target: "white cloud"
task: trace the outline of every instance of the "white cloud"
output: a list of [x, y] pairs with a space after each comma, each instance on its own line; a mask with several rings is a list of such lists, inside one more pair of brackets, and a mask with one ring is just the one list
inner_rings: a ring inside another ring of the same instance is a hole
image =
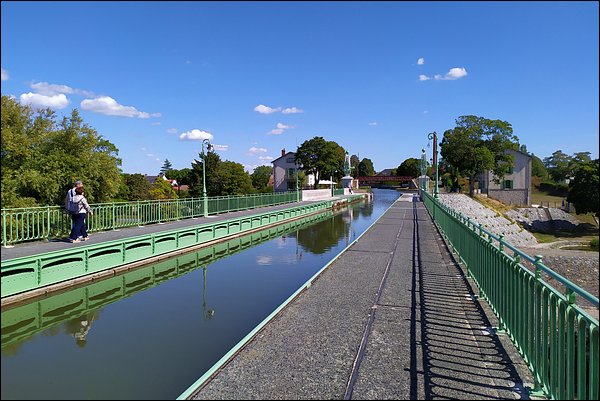
[[156, 126], [162, 125], [161, 124], [161, 122], [152, 122], [151, 125]]
[[430, 80], [431, 78], [425, 75], [421, 74], [420, 76], [419, 74], [419, 81], [423, 81]]
[[370, 126], [376, 126], [379, 124], [376, 122], [371, 122], [367, 124]]
[[211, 133], [197, 129], [192, 129], [194, 130], [188, 131], [183, 133], [179, 135], [180, 140], [184, 140], [201, 141], [205, 139], [213, 140], [213, 136]]
[[30, 84], [31, 88], [38, 93], [48, 96], [56, 95], [60, 93], [69, 94], [76, 94], [81, 95], [92, 98], [97, 96], [93, 92], [85, 90], [70, 87], [66, 85], [52, 84], [45, 82], [34, 82]]
[[5, 81], [9, 79], [9, 76], [8, 71], [3, 68], [1, 68], [1, 81]]
[[423, 57], [422, 57], [418, 59], [417, 64], [420, 65], [424, 65], [425, 63], [425, 61]]
[[177, 129], [175, 128], [169, 128], [168, 130], [167, 128], [167, 133], [174, 134], [178, 133], [177, 132]]
[[255, 154], [254, 155], [261, 153], [266, 153], [267, 151], [267, 149], [265, 148], [258, 148], [253, 146], [247, 151], [251, 154]]
[[225, 145], [213, 144], [213, 149], [219, 151], [228, 151], [229, 145]]
[[[151, 117], [150, 113], [138, 111], [134, 106], [124, 106], [117, 103], [116, 100], [108, 96], [101, 96], [93, 99], [85, 99], [80, 103], [81, 109], [111, 116], [135, 117], [144, 119]], [[153, 113], [152, 116], [156, 116], [157, 113]]]
[[275, 135], [279, 135], [283, 133], [285, 131], [282, 129], [274, 129], [270, 131], [269, 134]]
[[158, 113], [151, 113], [150, 116], [153, 117], [162, 117], [162, 115], [159, 111]]
[[281, 110], [281, 107], [274, 109], [270, 107], [260, 104], [254, 108], [254, 112], [255, 111], [262, 114], [269, 114], [277, 112]]
[[20, 103], [23, 105], [29, 105], [34, 108], [42, 108], [60, 109], [65, 108], [69, 104], [69, 100], [67, 98], [64, 94], [59, 94], [52, 96], [48, 96], [40, 94], [29, 92], [20, 95]]
[[258, 156], [259, 160], [264, 161], [268, 161], [273, 160], [273, 157], [269, 156]]
[[287, 129], [294, 128], [293, 126], [289, 126], [282, 123], [278, 123], [277, 126], [278, 129]]
[[303, 113], [305, 112], [301, 109], [294, 107], [290, 107], [292, 108], [287, 108], [283, 109], [282, 113], [285, 114], [292, 114]]
[[436, 81], [437, 80], [456, 80], [461, 78], [467, 76], [467, 72], [465, 68], [463, 67], [459, 67], [461, 68], [455, 67], [457, 68], [452, 68], [446, 73], [444, 77], [442, 77], [439, 74], [435, 76]]

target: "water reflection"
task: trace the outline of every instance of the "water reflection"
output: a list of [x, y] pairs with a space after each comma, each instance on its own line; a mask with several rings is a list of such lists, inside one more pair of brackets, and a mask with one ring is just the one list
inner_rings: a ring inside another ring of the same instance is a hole
[[[214, 309], [206, 308], [206, 282], [207, 266], [218, 260], [283, 235], [294, 234], [314, 224], [331, 219], [335, 213], [328, 211], [318, 215], [288, 223], [263, 231], [247, 235], [189, 253], [113, 277], [27, 304], [2, 311], [1, 335], [3, 355], [15, 355], [19, 347], [32, 336], [47, 329], [46, 334], [53, 336], [64, 332], [75, 337], [77, 346], [84, 347], [87, 343], [87, 336], [94, 320], [98, 318], [101, 308], [122, 299], [176, 277], [186, 274], [201, 266], [203, 270], [203, 315], [205, 319], [211, 319], [215, 313]], [[60, 324], [64, 325], [61, 330], [53, 327]]]
[[400, 195], [392, 191], [375, 195], [375, 202], [360, 203], [335, 212], [330, 211], [185, 254], [78, 288], [2, 311], [2, 399], [174, 399], [207, 370], [303, 284], [367, 228]]

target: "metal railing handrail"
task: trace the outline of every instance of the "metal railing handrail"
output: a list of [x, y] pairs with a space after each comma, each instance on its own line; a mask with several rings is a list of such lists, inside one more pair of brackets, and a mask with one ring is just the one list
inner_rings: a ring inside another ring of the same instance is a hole
[[[599, 299], [553, 270], [541, 263], [540, 259], [533, 258], [519, 249], [503, 240], [502, 236], [498, 236], [482, 227], [481, 224], [477, 226], [461, 213], [458, 213], [440, 201], [438, 201], [438, 205], [458, 217], [464, 223], [462, 220], [467, 219], [467, 227], [471, 229], [470, 225], [472, 225], [485, 234], [495, 240], [504, 247], [507, 247], [522, 258], [528, 261], [541, 270], [551, 276], [558, 281], [568, 289], [584, 298], [598, 308], [599, 306]], [[428, 193], [426, 194], [433, 199], [435, 198]]]
[[[130, 201], [120, 201], [89, 204], [95, 214], [88, 217], [88, 232], [95, 232], [131, 226], [158, 223], [196, 217], [204, 215], [243, 210], [294, 202], [298, 201], [300, 191], [287, 191], [282, 192], [219, 196], [203, 198], [203, 197]], [[2, 246], [6, 246], [32, 240], [58, 238], [68, 234], [70, 223], [66, 210], [60, 205], [48, 205], [19, 208], [2, 208], [2, 230], [0, 234], [2, 238]]]

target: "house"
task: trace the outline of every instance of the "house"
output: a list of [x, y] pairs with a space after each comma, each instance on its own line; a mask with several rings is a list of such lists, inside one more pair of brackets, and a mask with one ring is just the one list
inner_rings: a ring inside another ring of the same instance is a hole
[[171, 186], [176, 188], [180, 187], [176, 180], [172, 179], [168, 179], [163, 173], [159, 173], [159, 175], [157, 176], [150, 176], [146, 174], [145, 175], [146, 180], [151, 184], [154, 184], [155, 181], [161, 178], [164, 180], [168, 181], [171, 185]]
[[479, 176], [479, 189], [489, 197], [511, 205], [520, 205], [529, 206], [531, 203], [531, 173], [532, 169], [531, 165], [532, 157], [526, 153], [516, 150], [507, 150], [506, 152], [514, 156], [514, 165], [499, 183], [494, 182], [495, 176], [490, 171], [486, 171]]
[[[273, 165], [273, 188], [274, 192], [282, 192], [296, 190], [296, 173], [299, 168], [295, 161], [295, 152], [287, 152], [283, 148], [281, 152], [281, 157], [272, 161]], [[313, 174], [308, 174], [306, 185], [313, 186], [315, 181]]]

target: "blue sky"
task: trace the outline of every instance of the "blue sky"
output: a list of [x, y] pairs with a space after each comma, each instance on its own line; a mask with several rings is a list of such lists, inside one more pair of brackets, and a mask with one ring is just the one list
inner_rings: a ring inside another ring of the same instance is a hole
[[429, 132], [436, 131], [441, 139], [444, 131], [454, 127], [457, 116], [472, 114], [510, 122], [521, 143], [542, 159], [560, 148], [567, 154], [589, 151], [594, 159], [598, 157], [599, 104], [598, 2], [119, 2], [51, 2], [1, 1], [1, 39], [2, 95], [11, 95], [23, 103], [51, 106], [61, 117], [77, 107], [85, 121], [119, 149], [123, 172], [157, 174], [166, 158], [178, 169], [189, 167], [202, 148], [200, 140], [209, 135], [222, 159], [242, 163], [249, 171], [280, 156], [282, 148], [293, 150], [304, 141], [318, 135], [340, 144], [352, 154], [372, 159], [376, 170], [396, 167], [408, 157], [419, 157]]

